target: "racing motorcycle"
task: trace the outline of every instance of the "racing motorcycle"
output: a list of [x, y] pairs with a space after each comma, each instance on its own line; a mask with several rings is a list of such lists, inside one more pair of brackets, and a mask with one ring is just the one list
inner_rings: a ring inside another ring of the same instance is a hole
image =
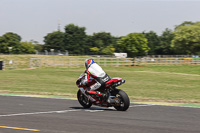
[[[125, 82], [126, 81], [119, 77], [112, 78], [112, 79], [105, 83], [105, 87], [101, 89], [99, 89], [97, 90], [107, 95], [108, 97], [107, 101], [102, 100], [98, 95], [88, 95], [84, 92], [87, 88], [88, 87], [81, 84], [80, 84], [83, 79], [84, 81], [84, 77], [82, 73], [81, 75], [76, 82], [77, 85], [79, 89], [77, 93], [77, 98], [80, 104], [85, 108], [89, 108], [93, 105], [95, 105], [103, 107], [114, 107], [116, 110], [121, 111], [125, 111], [129, 108], [130, 102], [128, 95], [122, 90], [120, 89], [115, 88], [125, 83]], [[91, 77], [88, 85], [91, 86], [91, 85], [96, 83], [96, 81], [92, 78]]]

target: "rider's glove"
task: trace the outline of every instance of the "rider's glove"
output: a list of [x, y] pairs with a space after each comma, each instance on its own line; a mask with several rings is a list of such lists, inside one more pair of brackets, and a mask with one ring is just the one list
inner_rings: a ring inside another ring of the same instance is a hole
[[84, 85], [84, 86], [88, 83], [83, 81], [79, 83], [80, 87], [82, 85]]
[[82, 83], [81, 81], [79, 84], [80, 86], [84, 84]]

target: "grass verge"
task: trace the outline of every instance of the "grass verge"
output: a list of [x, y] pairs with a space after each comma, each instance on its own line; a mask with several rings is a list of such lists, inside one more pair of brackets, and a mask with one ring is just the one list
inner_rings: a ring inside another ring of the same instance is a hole
[[[131, 100], [153, 101], [168, 102], [194, 103], [200, 103], [200, 70], [200, 66], [171, 66], [137, 67], [105, 67], [104, 70], [112, 77], [121, 77], [126, 80], [125, 84], [118, 87], [124, 90], [129, 96]], [[79, 76], [84, 70], [84, 68], [47, 68], [43, 69], [23, 70], [12, 70], [0, 71], [0, 93], [9, 93], [32, 94], [46, 95], [61, 96], [69, 96], [76, 97], [76, 93], [78, 89], [75, 84], [76, 80]]]

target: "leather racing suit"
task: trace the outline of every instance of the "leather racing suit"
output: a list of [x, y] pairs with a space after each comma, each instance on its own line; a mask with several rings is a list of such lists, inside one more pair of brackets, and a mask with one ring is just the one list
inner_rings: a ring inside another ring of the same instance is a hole
[[107, 82], [111, 79], [103, 70], [97, 63], [93, 62], [88, 68], [86, 67], [87, 69], [85, 71], [85, 75], [84, 75], [85, 77], [83, 83], [85, 85], [87, 85], [89, 83], [89, 79], [92, 78], [94, 78], [96, 81], [96, 83], [92, 85], [87, 88], [85, 93], [91, 95], [97, 95], [101, 97], [102, 98], [106, 97], [105, 96], [105, 94], [98, 91], [97, 90], [104, 87], [106, 82]]

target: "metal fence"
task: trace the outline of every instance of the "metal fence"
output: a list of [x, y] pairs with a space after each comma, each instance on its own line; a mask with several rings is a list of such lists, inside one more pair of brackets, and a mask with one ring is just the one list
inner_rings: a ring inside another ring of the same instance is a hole
[[17, 60], [12, 60], [4, 59], [0, 59], [0, 61], [3, 61], [3, 67], [2, 65], [3, 69], [16, 69], [17, 67]]
[[[69, 57], [67, 58], [31, 58], [30, 61], [30, 67], [32, 68], [37, 67], [35, 68], [46, 67], [53, 67], [66, 68], [70, 68], [83, 67], [85, 62], [85, 58], [77, 58]], [[114, 58], [92, 58], [96, 61], [95, 62], [102, 66], [132, 66], [133, 64], [133, 58], [126, 58], [122, 59]]]
[[[147, 57], [129, 58], [112, 58], [101, 57], [97, 57], [93, 58], [95, 61], [95, 62], [102, 66], [109, 66], [113, 67], [126, 66], [160, 66], [179, 65], [200, 65], [200, 58], [187, 58], [181, 57], [173, 58], [175, 57], [169, 58], [155, 58]], [[30, 61], [30, 67], [33, 68], [50, 67], [69, 68], [83, 67], [84, 65], [85, 58], [78, 58], [70, 57], [70, 56], [66, 58], [31, 58]]]
[[163, 58], [157, 57], [141, 57], [139, 58], [135, 58], [134, 65], [137, 66], [137, 65], [140, 66], [161, 66], [176, 65], [185, 65], [183, 64], [187, 65], [185, 64], [190, 65], [200, 65], [200, 58], [186, 57], [175, 57], [177, 58], [171, 57], [171, 58], [169, 57], [165, 58], [164, 56]]
[[162, 66], [181, 65], [200, 65], [200, 60], [199, 56], [193, 57], [160, 57], [155, 57], [157, 56], [152, 57], [148, 56], [149, 57], [126, 58], [121, 58], [103, 57], [97, 56], [99, 57], [87, 57], [81, 56], [77, 57], [73, 56], [51, 56], [53, 57], [41, 58], [36, 58], [16, 59], [0, 59], [1, 62], [2, 60], [4, 65], [3, 68], [6, 69], [13, 69], [32, 68], [46, 68], [50, 67], [55, 68], [73, 68], [84, 67], [84, 63], [86, 58], [93, 58], [95, 62], [99, 64], [100, 66], [115, 67], [125, 66], [129, 67], [134, 66]]

